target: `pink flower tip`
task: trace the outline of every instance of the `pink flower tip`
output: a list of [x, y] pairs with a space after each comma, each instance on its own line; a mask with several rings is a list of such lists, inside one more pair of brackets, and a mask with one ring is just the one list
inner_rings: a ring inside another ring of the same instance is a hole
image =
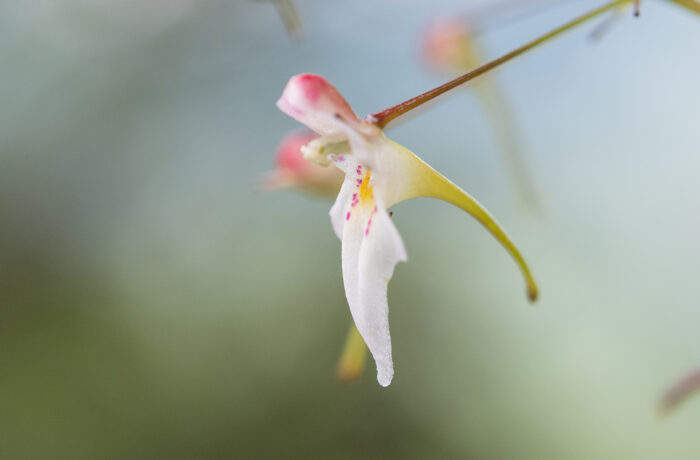
[[277, 103], [278, 108], [286, 114], [321, 134], [327, 134], [338, 130], [339, 123], [353, 125], [360, 122], [348, 103], [333, 85], [321, 76], [313, 74], [299, 74], [290, 79]]

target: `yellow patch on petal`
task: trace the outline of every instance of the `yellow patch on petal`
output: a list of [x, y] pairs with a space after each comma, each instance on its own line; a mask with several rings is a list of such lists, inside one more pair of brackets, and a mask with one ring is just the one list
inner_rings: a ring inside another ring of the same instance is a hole
[[364, 203], [368, 202], [373, 199], [373, 187], [370, 183], [371, 175], [371, 171], [368, 169], [365, 175], [360, 186], [360, 201]]

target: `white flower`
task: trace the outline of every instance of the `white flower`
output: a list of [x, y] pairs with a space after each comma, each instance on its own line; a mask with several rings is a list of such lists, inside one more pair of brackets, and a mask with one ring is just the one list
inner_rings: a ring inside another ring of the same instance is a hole
[[534, 299], [537, 295], [537, 288], [521, 255], [497, 223], [479, 203], [404, 147], [386, 138], [381, 129], [374, 125], [371, 120], [361, 121], [338, 91], [321, 76], [310, 74], [301, 74], [291, 78], [277, 104], [280, 110], [322, 135], [302, 149], [306, 157], [323, 166], [332, 163], [345, 173], [345, 179], [335, 203], [330, 211], [331, 222], [337, 235], [342, 241], [342, 270], [346, 296], [354, 322], [374, 358], [377, 368], [377, 379], [382, 386], [389, 386], [394, 374], [388, 318], [387, 286], [397, 263], [408, 260], [404, 244], [387, 210], [390, 206], [407, 199], [424, 196], [441, 199], [451, 203], [472, 215], [502, 243], [520, 266], [526, 278], [529, 298]]

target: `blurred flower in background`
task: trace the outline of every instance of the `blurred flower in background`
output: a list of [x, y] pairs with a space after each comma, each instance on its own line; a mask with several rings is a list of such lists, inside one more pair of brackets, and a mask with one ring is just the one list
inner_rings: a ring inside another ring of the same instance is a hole
[[276, 169], [261, 178], [260, 184], [263, 189], [268, 191], [286, 188], [296, 188], [303, 191], [327, 197], [335, 197], [340, 189], [344, 176], [343, 172], [336, 168], [320, 166], [304, 158], [301, 149], [307, 144], [320, 136], [310, 131], [298, 131], [287, 134], [281, 142], [277, 149], [275, 159]]
[[436, 18], [427, 26], [423, 33], [422, 48], [422, 55], [426, 62], [442, 72], [447, 74], [464, 73], [479, 66], [483, 61], [476, 39], [470, 29], [467, 19], [459, 16], [444, 16]]

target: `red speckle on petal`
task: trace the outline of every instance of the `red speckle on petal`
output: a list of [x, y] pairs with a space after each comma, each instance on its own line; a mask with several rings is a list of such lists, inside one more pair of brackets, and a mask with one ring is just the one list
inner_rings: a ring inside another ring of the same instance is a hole
[[375, 205], [369, 218], [367, 224], [365, 231], [365, 236], [368, 236], [372, 222], [372, 219], [373, 217], [376, 213], [378, 209], [376, 205]]

